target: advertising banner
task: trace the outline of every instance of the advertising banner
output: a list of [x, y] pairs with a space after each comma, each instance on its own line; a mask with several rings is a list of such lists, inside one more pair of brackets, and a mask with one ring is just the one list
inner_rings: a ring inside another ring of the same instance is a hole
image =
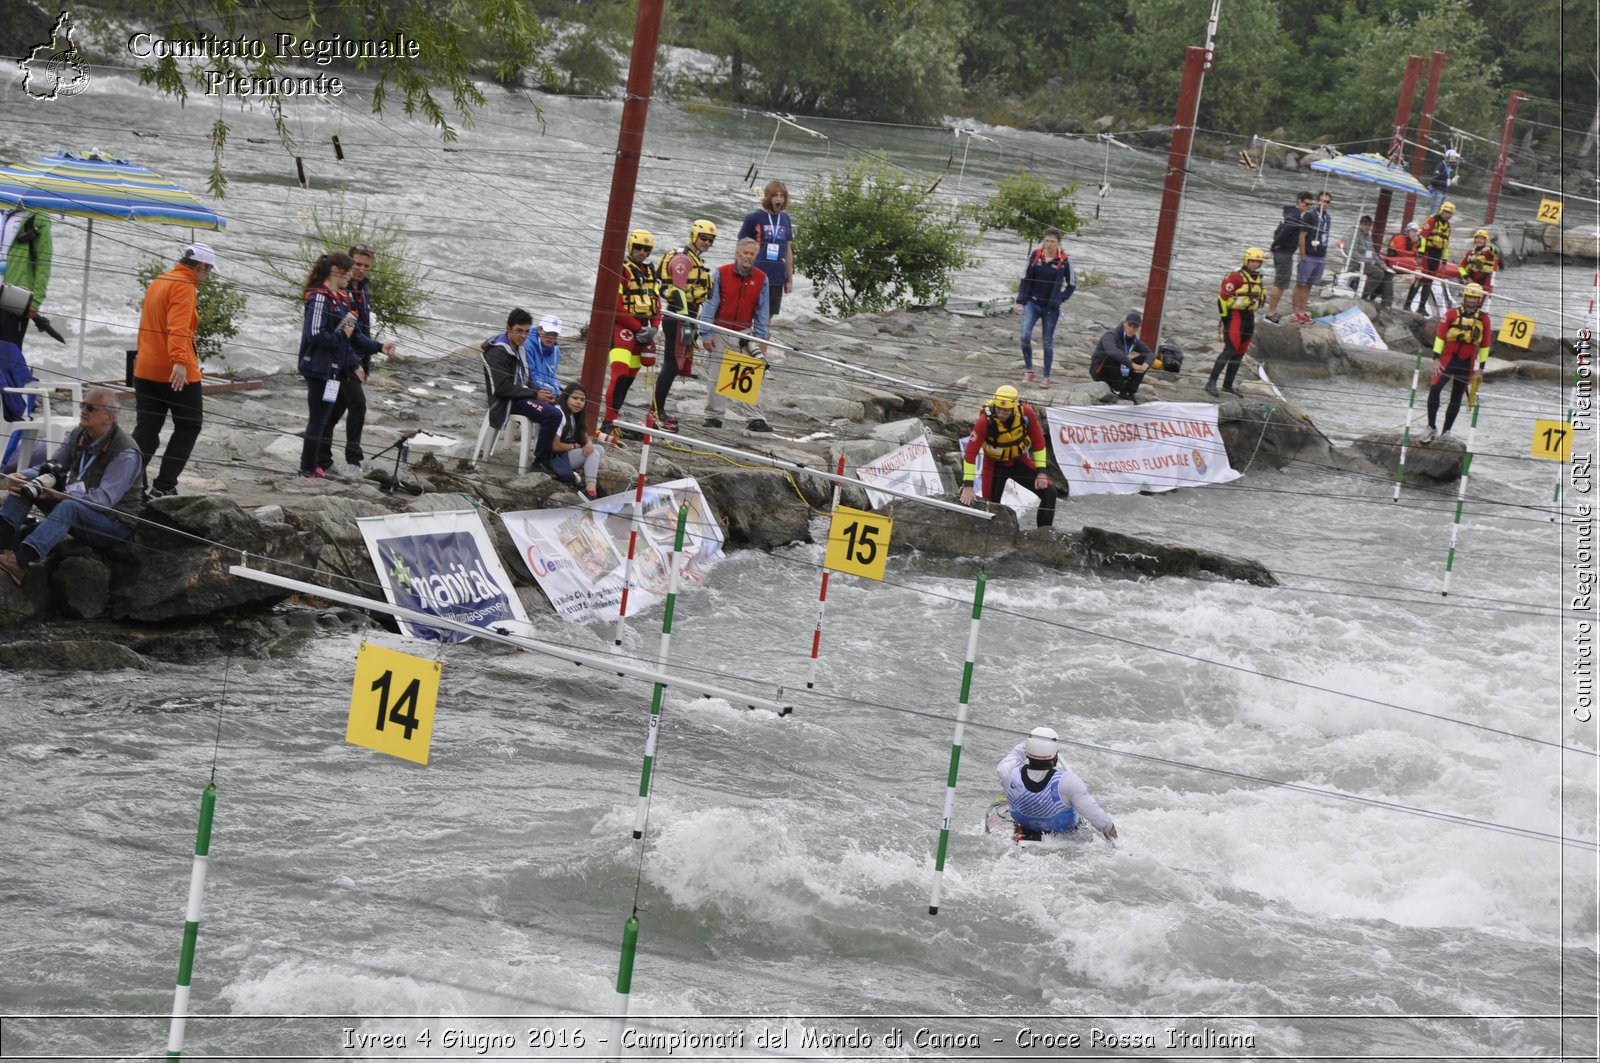
[[1240, 476], [1230, 465], [1217, 425], [1218, 407], [1209, 403], [1157, 402], [1134, 406], [1051, 407], [1047, 413], [1054, 460], [1069, 481], [1071, 494], [1162, 492], [1178, 488], [1229, 482]]
[[[513, 630], [527, 629], [527, 618], [476, 510], [361, 517], [357, 521], [389, 603], [485, 629], [498, 625]], [[438, 630], [401, 620], [401, 631], [414, 637], [449, 642], [464, 641], [471, 636], [448, 630]]]
[[1343, 344], [1381, 349], [1389, 349], [1371, 321], [1360, 308], [1352, 307], [1330, 316], [1318, 317], [1317, 321], [1331, 325]]
[[[540, 587], [561, 617], [580, 623], [616, 619], [624, 581], [630, 531], [633, 527], [634, 491], [609, 496], [571, 508], [524, 511], [502, 514], [501, 519]], [[644, 488], [641, 526], [628, 601], [629, 617], [666, 599], [670, 560], [679, 506], [688, 505], [683, 580], [699, 580], [723, 555], [722, 531], [696, 480], [687, 478]]]
[[931, 451], [926, 433], [877, 460], [862, 466], [857, 471], [857, 478], [866, 486], [870, 505], [879, 510], [894, 500], [894, 496], [873, 490], [870, 485], [879, 484], [922, 497], [940, 497], [946, 492]]

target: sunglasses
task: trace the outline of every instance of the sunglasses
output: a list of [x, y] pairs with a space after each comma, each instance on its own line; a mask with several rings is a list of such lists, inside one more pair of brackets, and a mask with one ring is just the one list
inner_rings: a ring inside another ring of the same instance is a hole
[[349, 250], [349, 254], [362, 254], [373, 255], [374, 253], [371, 247], [365, 244], [358, 243], [352, 246]]

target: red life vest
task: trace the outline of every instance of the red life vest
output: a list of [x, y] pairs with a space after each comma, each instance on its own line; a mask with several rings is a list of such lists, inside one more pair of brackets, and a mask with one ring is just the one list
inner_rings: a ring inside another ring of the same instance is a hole
[[735, 270], [735, 264], [731, 263], [718, 268], [718, 305], [714, 320], [715, 324], [731, 330], [743, 332], [751, 328], [760, 299], [768, 284], [767, 274], [753, 267], [748, 274], [742, 276]]

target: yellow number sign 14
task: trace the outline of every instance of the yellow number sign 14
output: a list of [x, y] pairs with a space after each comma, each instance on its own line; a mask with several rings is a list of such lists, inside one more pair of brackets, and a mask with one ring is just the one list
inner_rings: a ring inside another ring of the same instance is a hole
[[427, 764], [440, 681], [440, 663], [363, 642], [357, 657], [346, 736], [348, 742], [421, 764]]
[[881, 581], [884, 575], [892, 529], [892, 519], [886, 516], [839, 505], [834, 511], [830, 524], [823, 566], [831, 570]]

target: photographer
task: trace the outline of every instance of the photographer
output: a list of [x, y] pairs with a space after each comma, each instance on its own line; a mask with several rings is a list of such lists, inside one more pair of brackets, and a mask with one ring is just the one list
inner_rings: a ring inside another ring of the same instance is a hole
[[[121, 399], [110, 390], [90, 389], [80, 407], [80, 422], [45, 465], [14, 472], [4, 478], [7, 496], [0, 510], [0, 555], [0, 568], [18, 585], [23, 584], [27, 567], [40, 561], [69, 533], [91, 547], [104, 550], [128, 540], [133, 532], [133, 517], [138, 511], [143, 483], [143, 463], [139, 448], [118, 423]], [[35, 505], [47, 515], [34, 531], [19, 543], [16, 534]]]

